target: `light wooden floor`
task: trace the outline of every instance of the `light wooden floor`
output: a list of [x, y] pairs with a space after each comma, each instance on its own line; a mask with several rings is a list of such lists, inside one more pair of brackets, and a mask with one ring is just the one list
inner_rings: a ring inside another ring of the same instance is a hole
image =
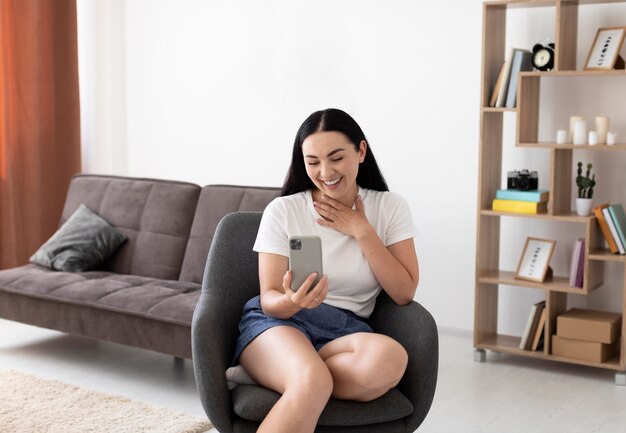
[[[437, 393], [430, 414], [418, 432], [435, 433], [500, 433], [557, 432], [580, 433], [618, 433], [626, 430], [626, 387], [614, 386], [613, 374], [609, 371], [489, 353], [487, 364], [474, 363], [471, 337], [443, 331], [440, 336], [440, 370]], [[186, 361], [182, 368], [175, 367], [171, 357], [133, 348], [71, 336], [0, 319], [0, 369], [13, 369], [81, 386], [173, 408], [193, 415], [204, 416], [196, 391], [191, 362]]]

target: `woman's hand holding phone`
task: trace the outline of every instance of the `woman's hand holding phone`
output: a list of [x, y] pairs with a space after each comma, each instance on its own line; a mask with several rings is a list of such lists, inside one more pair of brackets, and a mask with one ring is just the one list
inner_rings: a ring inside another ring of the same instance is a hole
[[283, 280], [283, 288], [286, 296], [292, 304], [301, 308], [305, 308], [310, 309], [318, 307], [326, 298], [328, 291], [327, 275], [323, 275], [315, 286], [311, 287], [317, 277], [317, 273], [311, 273], [297, 290], [293, 290], [291, 289], [293, 277], [292, 271], [288, 270], [285, 274]]

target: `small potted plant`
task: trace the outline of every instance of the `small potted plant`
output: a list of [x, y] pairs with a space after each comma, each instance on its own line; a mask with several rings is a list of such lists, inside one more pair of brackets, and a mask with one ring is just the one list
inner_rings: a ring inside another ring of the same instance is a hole
[[578, 161], [578, 167], [577, 171], [576, 184], [578, 188], [578, 196], [576, 200], [576, 210], [578, 215], [583, 216], [587, 216], [591, 214], [593, 191], [595, 184], [596, 186], [595, 173], [590, 177], [592, 166], [591, 162], [587, 164], [587, 168], [584, 178], [582, 172], [583, 163]]

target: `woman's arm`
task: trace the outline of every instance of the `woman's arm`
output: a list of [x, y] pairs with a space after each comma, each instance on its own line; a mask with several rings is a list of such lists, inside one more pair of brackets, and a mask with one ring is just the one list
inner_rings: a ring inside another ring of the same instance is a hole
[[311, 274], [296, 292], [291, 291], [292, 275], [288, 268], [288, 258], [281, 255], [269, 253], [259, 253], [259, 276], [261, 296], [261, 307], [265, 313], [276, 318], [285, 319], [289, 318], [304, 308], [314, 308], [320, 305], [327, 295], [328, 290], [327, 277], [323, 276], [315, 287], [308, 293], [309, 288], [317, 276], [315, 273]]
[[404, 240], [386, 247], [365, 216], [363, 204], [359, 196], [357, 197], [354, 210], [325, 195], [322, 203], [318, 202], [314, 203], [317, 210], [326, 220], [319, 219], [318, 224], [332, 228], [355, 238], [359, 244], [376, 278], [381, 286], [397, 304], [404, 305], [412, 302], [419, 280], [419, 269], [413, 239]]

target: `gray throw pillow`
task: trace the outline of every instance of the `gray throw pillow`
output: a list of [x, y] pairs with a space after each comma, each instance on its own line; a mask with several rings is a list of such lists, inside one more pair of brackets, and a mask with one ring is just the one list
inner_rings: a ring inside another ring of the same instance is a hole
[[43, 246], [30, 258], [30, 262], [50, 268], [67, 272], [80, 272], [89, 270], [102, 263], [114, 253], [127, 238], [102, 218], [82, 204], [71, 216]]

